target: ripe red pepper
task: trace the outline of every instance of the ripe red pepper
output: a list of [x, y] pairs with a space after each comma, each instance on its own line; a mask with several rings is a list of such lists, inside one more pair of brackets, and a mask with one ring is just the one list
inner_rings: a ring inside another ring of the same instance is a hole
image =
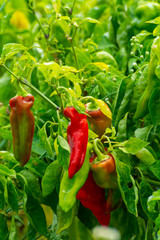
[[68, 117], [71, 121], [68, 126], [67, 131], [67, 135], [68, 141], [70, 148], [71, 152], [70, 157], [69, 169], [68, 167], [69, 178], [72, 178], [76, 172], [78, 172], [82, 166], [85, 158], [87, 148], [88, 138], [88, 129], [87, 116], [83, 114], [81, 114], [73, 107], [66, 107], [63, 112], [64, 116]]
[[[91, 116], [87, 118], [89, 119], [87, 120], [91, 123], [91, 127], [94, 132], [100, 137], [105, 133], [106, 128], [111, 127], [112, 119], [108, 117], [103, 113], [99, 107], [97, 108], [94, 104], [92, 109], [92, 103], [88, 103], [87, 105], [86, 103], [86, 113]], [[110, 110], [107, 104], [105, 103], [104, 103], [108, 111], [110, 112]]]
[[109, 225], [110, 217], [110, 204], [107, 204], [105, 197], [105, 190], [102, 188], [98, 187], [93, 178], [92, 173], [90, 170], [87, 180], [83, 186], [79, 191], [76, 197], [80, 201], [83, 206], [91, 210], [94, 215], [97, 219], [100, 224], [103, 225], [107, 226]]
[[[115, 161], [113, 157], [110, 153], [105, 153], [103, 154], [99, 149], [97, 145], [98, 139], [95, 139], [93, 143], [93, 147], [96, 154], [90, 160], [90, 168], [92, 172], [94, 180], [99, 187], [110, 189], [115, 188], [117, 188], [118, 185], [117, 180], [116, 166]], [[107, 151], [106, 147], [103, 151]]]
[[11, 108], [10, 119], [11, 126], [13, 139], [13, 149], [14, 155], [17, 161], [19, 161], [21, 166], [25, 165], [29, 160], [30, 156], [33, 137], [34, 131], [34, 118], [33, 114], [30, 109], [33, 105], [34, 101], [34, 97], [31, 95], [29, 95], [25, 97], [19, 96], [13, 97], [15, 98], [10, 99], [9, 103]]

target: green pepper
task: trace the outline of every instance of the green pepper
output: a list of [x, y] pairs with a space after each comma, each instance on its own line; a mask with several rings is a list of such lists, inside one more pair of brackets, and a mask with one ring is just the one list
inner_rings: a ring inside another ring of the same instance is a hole
[[70, 210], [74, 205], [76, 201], [76, 196], [80, 188], [82, 187], [86, 180], [89, 172], [89, 153], [91, 146], [92, 145], [88, 144], [84, 162], [80, 170], [70, 179], [69, 177], [68, 170], [65, 170], [62, 178], [60, 186], [59, 199], [59, 205], [62, 209], [62, 210], [66, 212]]
[[148, 76], [147, 81], [147, 85], [144, 92], [143, 93], [137, 105], [136, 111], [134, 116], [134, 120], [136, 120], [140, 118], [142, 118], [147, 114], [148, 110], [148, 105], [151, 94], [154, 88], [159, 84], [159, 80], [156, 75], [155, 71], [159, 60], [159, 55], [160, 43], [160, 39], [158, 36], [154, 41], [151, 48], [151, 55], [149, 65]]

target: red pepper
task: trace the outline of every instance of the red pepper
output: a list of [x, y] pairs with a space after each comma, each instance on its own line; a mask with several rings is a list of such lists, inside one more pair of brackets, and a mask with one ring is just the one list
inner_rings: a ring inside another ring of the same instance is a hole
[[[93, 143], [94, 152], [95, 150], [96, 154], [92, 158], [90, 161], [90, 168], [92, 172], [94, 180], [99, 187], [110, 189], [115, 188], [117, 188], [118, 185], [117, 180], [116, 166], [115, 161], [113, 157], [110, 153], [105, 153], [103, 154], [99, 149], [97, 145], [98, 142], [100, 142], [99, 139], [95, 139]], [[106, 147], [103, 151], [107, 151]]]
[[[94, 132], [100, 137], [105, 133], [106, 128], [111, 127], [112, 119], [111, 119], [104, 114], [101, 110], [101, 109], [96, 107], [95, 109], [93, 104], [93, 108], [91, 107], [92, 105], [91, 103], [87, 104], [86, 104], [86, 113], [91, 116], [87, 118], [89, 119], [87, 120], [91, 123], [91, 127]], [[104, 103], [108, 111], [110, 112], [110, 110], [107, 104], [105, 103]]]
[[78, 172], [82, 166], [85, 158], [87, 148], [88, 138], [88, 126], [87, 119], [86, 115], [82, 114], [81, 114], [73, 107], [66, 107], [63, 112], [64, 116], [68, 117], [71, 121], [68, 126], [67, 131], [67, 135], [68, 141], [70, 148], [71, 152], [70, 157], [70, 161], [68, 170], [69, 174], [69, 178], [72, 178], [76, 172]]
[[13, 142], [13, 149], [14, 155], [17, 161], [19, 161], [21, 166], [25, 165], [29, 160], [30, 156], [33, 137], [34, 131], [34, 118], [33, 114], [30, 109], [33, 105], [34, 101], [34, 97], [31, 95], [29, 95], [25, 97], [19, 96], [17, 96], [11, 99], [10, 99], [9, 103], [11, 108], [10, 121], [12, 130]]
[[83, 206], [91, 210], [94, 215], [97, 219], [100, 224], [103, 225], [107, 226], [109, 225], [110, 217], [110, 205], [107, 205], [106, 203], [105, 194], [105, 190], [99, 187], [98, 187], [93, 178], [91, 170], [85, 183], [81, 189], [79, 191], [76, 197], [80, 201]]

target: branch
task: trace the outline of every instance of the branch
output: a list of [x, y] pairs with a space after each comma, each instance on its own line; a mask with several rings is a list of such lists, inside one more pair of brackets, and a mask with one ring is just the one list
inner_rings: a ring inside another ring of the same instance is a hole
[[25, 85], [29, 87], [30, 88], [39, 95], [45, 100], [49, 103], [51, 104], [54, 109], [58, 110], [61, 108], [54, 103], [47, 97], [42, 93], [35, 87], [30, 83], [22, 77], [19, 77], [12, 72], [5, 64], [2, 64], [3, 67], [13, 76], [20, 82]]

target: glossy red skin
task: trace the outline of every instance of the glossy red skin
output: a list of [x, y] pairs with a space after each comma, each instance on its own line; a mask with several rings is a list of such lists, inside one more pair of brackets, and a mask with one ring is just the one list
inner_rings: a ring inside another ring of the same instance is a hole
[[68, 126], [67, 131], [67, 135], [68, 141], [70, 148], [71, 153], [70, 154], [70, 161], [68, 170], [69, 176], [69, 178], [71, 178], [79, 171], [83, 164], [85, 157], [87, 148], [88, 138], [88, 126], [87, 119], [86, 115], [78, 113], [78, 112], [75, 108], [71, 107], [66, 107], [63, 112], [64, 116], [68, 117], [71, 121]]
[[[100, 137], [105, 133], [106, 128], [111, 127], [112, 120], [105, 115], [101, 110], [101, 109], [90, 111], [87, 109], [87, 104], [86, 106], [86, 113], [91, 116], [87, 118], [89, 119], [87, 120], [91, 123], [91, 127], [94, 132]], [[109, 108], [107, 104], [106, 103], [106, 107]]]
[[25, 97], [19, 96], [17, 96], [11, 99], [10, 99], [9, 103], [11, 108], [10, 119], [11, 126], [13, 139], [13, 149], [14, 155], [17, 161], [19, 161], [21, 166], [23, 166], [29, 161], [31, 150], [32, 143], [34, 132], [34, 118], [33, 114], [30, 109], [33, 105], [34, 101], [34, 97], [31, 95], [29, 95]]
[[106, 226], [110, 225], [109, 224], [110, 218], [110, 209], [109, 205], [106, 204], [105, 194], [105, 190], [102, 188], [98, 187], [93, 178], [92, 172], [90, 171], [87, 179], [85, 183], [81, 189], [79, 191], [76, 197], [80, 201], [83, 206], [91, 210], [94, 215], [97, 219], [100, 224]]

